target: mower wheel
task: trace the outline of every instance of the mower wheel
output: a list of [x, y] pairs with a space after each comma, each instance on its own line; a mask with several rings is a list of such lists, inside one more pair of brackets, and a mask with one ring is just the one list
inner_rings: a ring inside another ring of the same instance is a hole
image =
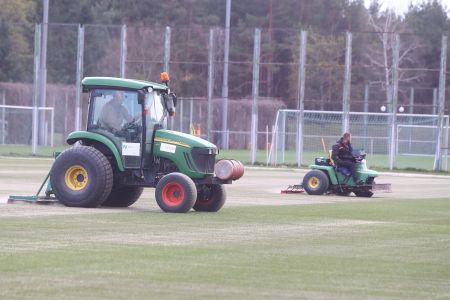
[[197, 194], [197, 190], [194, 181], [183, 173], [173, 172], [163, 177], [157, 184], [155, 194], [157, 203], [162, 210], [166, 212], [179, 213], [184, 213], [189, 211], [195, 204]]
[[373, 192], [368, 190], [357, 190], [359, 191], [354, 191], [355, 195], [358, 197], [371, 197], [373, 196]]
[[56, 159], [50, 171], [50, 181], [54, 192], [57, 199], [66, 206], [77, 207], [98, 207], [107, 197], [111, 192], [113, 181], [113, 174], [111, 166], [106, 157], [99, 151], [93, 147], [83, 146], [74, 146], [61, 153]]
[[223, 206], [226, 200], [226, 194], [225, 189], [223, 185], [217, 184], [205, 184], [197, 186], [197, 199], [193, 207], [195, 211], [215, 212], [219, 211]]
[[303, 181], [303, 187], [308, 194], [313, 195], [321, 195], [325, 193], [328, 189], [329, 185], [329, 181], [328, 177], [323, 171], [319, 170], [311, 170], [304, 176]]
[[143, 191], [143, 187], [121, 186], [118, 187], [113, 187], [110, 194], [102, 204], [102, 206], [115, 207], [128, 207], [135, 203], [139, 198]]

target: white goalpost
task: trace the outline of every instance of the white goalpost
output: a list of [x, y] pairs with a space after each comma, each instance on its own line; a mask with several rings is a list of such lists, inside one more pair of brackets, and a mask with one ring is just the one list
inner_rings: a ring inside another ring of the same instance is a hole
[[0, 105], [0, 144], [31, 145], [32, 147], [32, 153], [36, 155], [38, 140], [38, 120], [40, 114], [44, 123], [44, 138], [42, 144], [52, 147], [54, 146], [55, 120], [54, 107], [14, 106], [16, 105]]
[[[443, 122], [440, 123], [439, 115], [417, 114], [397, 114], [395, 123], [396, 127], [392, 127], [391, 113], [377, 113], [349, 112], [349, 130], [352, 134], [352, 138], [354, 147], [361, 148], [378, 161], [377, 164], [384, 167], [388, 167], [391, 160], [397, 164], [399, 156], [433, 157], [441, 162], [440, 170], [447, 170], [448, 151], [436, 151], [438, 146], [442, 149], [448, 149], [449, 130], [448, 128], [449, 116], [443, 116]], [[277, 112], [267, 164], [275, 165], [280, 164], [309, 164], [315, 155], [325, 156], [321, 141], [322, 137], [329, 149], [343, 133], [342, 123], [343, 117], [343, 111], [316, 111], [308, 110], [304, 111], [302, 120], [300, 117], [300, 111], [283, 109]], [[440, 143], [437, 142], [440, 130], [442, 130], [442, 139]], [[392, 128], [395, 128], [395, 136], [392, 138]], [[440, 157], [436, 157], [437, 153], [441, 153]], [[402, 163], [405, 164], [405, 159], [401, 159]], [[435, 168], [431, 164], [429, 168]], [[395, 151], [391, 152], [392, 146]], [[301, 135], [302, 140], [298, 141]]]

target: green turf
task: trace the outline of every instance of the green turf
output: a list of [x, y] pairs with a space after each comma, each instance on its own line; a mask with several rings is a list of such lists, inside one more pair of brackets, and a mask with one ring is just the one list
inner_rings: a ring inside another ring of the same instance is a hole
[[151, 211], [133, 211], [129, 213], [99, 213], [86, 215], [9, 217], [0, 217], [0, 299], [122, 299], [179, 298], [188, 299], [211, 298], [247, 299], [274, 298], [340, 298], [344, 299], [387, 298], [450, 298], [450, 199], [429, 200], [389, 201], [262, 207], [227, 208], [216, 214], [201, 213], [167, 214]]

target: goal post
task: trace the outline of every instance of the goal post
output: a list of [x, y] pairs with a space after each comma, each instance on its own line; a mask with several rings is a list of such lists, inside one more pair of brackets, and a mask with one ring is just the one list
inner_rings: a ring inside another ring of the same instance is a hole
[[43, 113], [44, 117], [43, 122], [44, 133], [43, 135], [44, 139], [40, 144], [52, 147], [54, 146], [55, 118], [54, 107], [39, 107], [27, 106], [5, 105], [0, 105], [0, 143], [3, 145], [28, 145], [32, 146], [32, 154], [36, 154], [38, 141], [38, 123], [37, 119], [39, 114]]
[[[439, 128], [438, 115], [406, 114], [397, 114], [394, 145], [391, 141], [392, 135], [391, 114], [383, 113], [349, 112], [349, 130], [352, 134], [352, 144], [355, 149], [364, 149], [368, 155], [370, 165], [388, 169], [391, 158], [399, 168], [420, 168], [433, 169], [433, 162], [438, 138], [437, 133]], [[328, 156], [323, 150], [321, 141], [323, 137], [328, 150], [343, 133], [342, 123], [343, 112], [337, 111], [318, 111], [308, 110], [304, 111], [302, 121], [298, 122], [300, 111], [284, 109], [277, 112], [269, 156], [267, 163], [273, 165], [283, 164], [288, 165], [299, 164], [298, 158], [302, 158], [305, 165], [312, 163], [317, 156]], [[444, 123], [442, 148], [448, 148], [448, 120], [448, 116], [444, 116]], [[447, 152], [443, 151], [441, 170], [447, 170]], [[416, 161], [413, 156], [420, 157], [427, 156], [425, 160], [420, 160], [420, 166], [415, 166]], [[395, 146], [396, 152], [390, 152], [391, 146]], [[303, 137], [301, 142], [297, 141], [299, 137]], [[299, 129], [303, 131], [299, 134]]]

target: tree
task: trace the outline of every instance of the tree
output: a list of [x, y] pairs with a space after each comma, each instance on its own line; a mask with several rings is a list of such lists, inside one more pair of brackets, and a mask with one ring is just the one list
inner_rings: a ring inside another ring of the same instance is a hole
[[32, 81], [33, 59], [33, 40], [35, 9], [35, 2], [30, 0], [0, 0], [0, 55], [0, 81]]

